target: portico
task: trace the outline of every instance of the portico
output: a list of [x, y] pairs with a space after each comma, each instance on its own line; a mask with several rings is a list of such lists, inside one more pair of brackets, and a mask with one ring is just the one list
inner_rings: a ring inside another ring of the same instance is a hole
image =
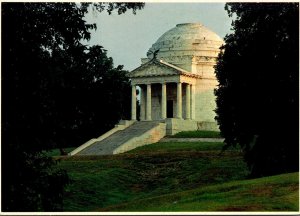
[[[136, 103], [136, 86], [139, 86], [141, 90], [140, 95], [140, 119], [149, 121], [154, 120], [164, 120], [168, 117], [188, 120], [192, 118], [194, 112], [192, 104], [195, 104], [194, 99], [194, 88], [192, 83], [182, 83], [180, 82], [176, 83], [171, 83], [165, 82], [161, 83], [140, 84], [132, 85], [132, 115], [131, 120], [137, 120]], [[176, 100], [175, 102], [171, 94], [169, 97], [167, 93], [169, 88], [174, 89], [175, 84], [177, 89]], [[159, 107], [158, 110], [156, 105], [153, 110], [152, 105], [152, 100], [156, 100], [156, 96], [158, 96]], [[152, 97], [152, 87], [153, 85], [155, 92], [159, 87], [161, 92], [156, 92]], [[157, 112], [160, 108], [160, 112], [157, 114], [152, 114], [152, 112]], [[181, 93], [183, 88], [185, 90], [185, 94]], [[172, 108], [167, 109], [167, 106], [172, 106]], [[184, 116], [182, 111], [182, 110], [184, 110]], [[173, 109], [175, 105], [176, 109]], [[185, 97], [183, 101], [183, 96]], [[169, 101], [169, 103], [166, 102]]]
[[141, 90], [140, 93], [140, 120], [144, 121], [161, 120], [168, 118], [173, 118], [189, 120], [193, 119], [195, 115], [195, 87], [196, 79], [199, 78], [199, 75], [188, 73], [181, 69], [167, 63], [153, 59], [153, 60], [131, 72], [132, 94], [132, 103], [131, 120], [137, 120], [136, 101], [137, 100], [136, 93], [136, 87], [139, 86]]

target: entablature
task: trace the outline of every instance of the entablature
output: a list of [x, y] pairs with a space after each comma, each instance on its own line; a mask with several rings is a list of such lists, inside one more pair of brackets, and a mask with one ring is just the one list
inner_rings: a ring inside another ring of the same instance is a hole
[[195, 85], [196, 83], [197, 78], [184, 76], [182, 75], [178, 75], [176, 76], [165, 76], [147, 77], [139, 77], [131, 78], [131, 84], [134, 85], [141, 85], [154, 84], [173, 83], [186, 83], [190, 84]]

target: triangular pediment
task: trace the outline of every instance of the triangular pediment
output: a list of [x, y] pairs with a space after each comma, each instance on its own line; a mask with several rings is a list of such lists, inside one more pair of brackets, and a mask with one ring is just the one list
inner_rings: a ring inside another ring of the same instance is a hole
[[181, 73], [181, 71], [155, 60], [153, 60], [137, 68], [131, 72], [129, 73], [129, 77], [146, 77], [153, 76], [180, 75]]

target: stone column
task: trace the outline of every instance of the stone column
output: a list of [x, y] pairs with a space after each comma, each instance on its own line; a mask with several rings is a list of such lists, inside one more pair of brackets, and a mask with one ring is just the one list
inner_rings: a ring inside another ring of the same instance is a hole
[[190, 119], [190, 112], [191, 108], [190, 103], [191, 105], [190, 92], [190, 84], [187, 84], [186, 87], [186, 119]]
[[195, 119], [195, 86], [194, 84], [190, 86], [191, 94], [190, 101], [191, 107], [190, 107], [191, 109], [191, 113], [190, 115], [191, 119]]
[[177, 83], [177, 111], [176, 115], [177, 115], [176, 117], [180, 119], [182, 119], [182, 85], [181, 83]]
[[166, 89], [166, 83], [162, 83], [162, 90], [161, 105], [161, 117], [162, 119], [166, 119], [166, 104], [167, 100]]
[[151, 107], [152, 109], [151, 100], [151, 84], [147, 84], [147, 94], [146, 109], [146, 120], [151, 120]]
[[141, 89], [140, 94], [140, 118], [141, 120], [145, 120], [145, 114], [146, 106], [145, 99], [146, 101], [145, 89], [143, 85], [141, 85], [140, 88]]
[[131, 112], [131, 120], [136, 120], [136, 86], [134, 85], [132, 85], [132, 97]]

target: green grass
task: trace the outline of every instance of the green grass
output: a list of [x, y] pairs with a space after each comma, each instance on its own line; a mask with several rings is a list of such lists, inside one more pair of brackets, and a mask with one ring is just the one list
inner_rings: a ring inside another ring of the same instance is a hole
[[183, 151], [190, 151], [188, 152], [197, 151], [212, 151], [216, 152], [217, 151], [221, 152], [223, 146], [224, 145], [219, 142], [165, 142], [161, 143], [157, 143], [140, 147], [136, 149], [129, 151], [128, 154], [133, 154], [137, 153], [142, 154], [148, 154], [152, 152], [161, 153], [167, 153]]
[[144, 199], [149, 197], [192, 189], [206, 185], [215, 184], [246, 178], [248, 172], [240, 154], [237, 150], [226, 151], [222, 156], [220, 153], [223, 143], [159, 143], [138, 148], [130, 152], [118, 155], [108, 156], [86, 156], [66, 157], [61, 160], [60, 167], [66, 169], [74, 182], [67, 189], [64, 202], [64, 211], [92, 211], [112, 205], [116, 205], [134, 200]]
[[221, 138], [220, 132], [216, 131], [183, 131], [169, 137], [180, 138]]
[[[246, 180], [248, 173], [247, 168], [238, 149], [231, 149], [221, 154], [223, 143], [213, 143], [190, 142], [170, 143], [158, 143], [141, 147], [123, 154], [108, 156], [85, 156], [61, 157], [60, 167], [66, 169], [73, 180], [72, 184], [68, 186], [64, 201], [64, 211], [207, 211], [254, 210], [258, 211], [271, 210], [293, 210], [297, 208], [296, 201], [298, 197], [296, 193], [295, 176], [286, 177], [282, 176], [259, 180]], [[271, 195], [263, 190], [273, 186]], [[251, 188], [259, 192], [259, 195], [252, 195]], [[271, 182], [272, 178], [278, 178], [278, 182]], [[249, 209], [244, 205], [249, 202]], [[283, 198], [288, 201], [278, 201]]]
[[99, 211], [186, 211], [184, 212], [191, 211], [299, 211], [299, 173], [291, 173], [287, 174], [255, 179], [239, 181], [233, 181], [226, 183], [215, 185], [202, 187], [192, 190], [149, 198], [117, 206], [113, 206], [105, 209], [99, 209]]

